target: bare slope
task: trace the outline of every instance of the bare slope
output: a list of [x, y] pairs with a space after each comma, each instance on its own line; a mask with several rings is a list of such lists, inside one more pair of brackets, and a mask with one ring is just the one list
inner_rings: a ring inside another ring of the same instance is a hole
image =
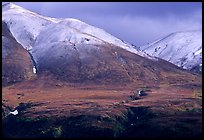
[[34, 75], [32, 70], [33, 66], [32, 65], [32, 61], [28, 52], [17, 42], [8, 29], [5, 23], [3, 21], [2, 23], [2, 79], [3, 85], [5, 85], [21, 81], [31, 79]]

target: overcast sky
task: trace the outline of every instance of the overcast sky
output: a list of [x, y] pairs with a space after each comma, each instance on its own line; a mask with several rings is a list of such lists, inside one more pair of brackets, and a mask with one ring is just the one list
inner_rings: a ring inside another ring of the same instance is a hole
[[202, 2], [13, 2], [16, 4], [25, 8], [41, 14], [47, 16], [59, 18], [75, 18], [97, 27], [102, 28], [111, 34], [119, 38], [137, 46], [143, 45], [165, 36], [173, 32], [179, 31], [194, 30], [198, 30], [202, 28]]

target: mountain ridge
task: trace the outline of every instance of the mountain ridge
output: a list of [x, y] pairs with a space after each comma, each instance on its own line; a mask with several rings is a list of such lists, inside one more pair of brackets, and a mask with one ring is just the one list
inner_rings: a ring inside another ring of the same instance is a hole
[[[34, 41], [37, 37], [40, 32], [45, 29], [47, 25], [55, 24], [59, 24], [59, 25], [64, 23], [67, 24], [67, 28], [72, 28], [81, 31], [82, 35], [85, 34], [89, 36], [96, 37], [103, 41], [123, 48], [124, 49], [142, 56], [154, 59], [156, 59], [144, 53], [137, 50], [135, 46], [131, 45], [126, 42], [125, 43], [121, 40], [115, 37], [108, 33], [104, 30], [93, 26], [86, 23], [77, 19], [71, 18], [60, 19], [43, 16], [35, 13], [23, 8], [12, 3], [11, 4], [7, 4], [7, 8], [4, 8], [3, 13], [3, 19], [8, 25], [11, 31], [19, 43], [26, 49], [30, 49], [33, 47], [32, 45]], [[21, 28], [25, 30], [25, 34], [27, 34], [27, 41], [23, 41], [21, 38], [25, 36], [17, 33], [16, 28]], [[17, 25], [14, 27], [11, 25], [13, 20], [14, 24], [15, 24], [15, 22], [17, 19], [19, 23], [21, 21], [21, 25]], [[32, 20], [33, 16], [37, 16], [35, 17], [40, 19], [36, 21]], [[27, 22], [23, 19], [22, 18], [22, 13], [25, 19], [26, 18], [27, 18]], [[5, 17], [9, 17], [12, 16], [12, 20], [8, 18], [8, 19]], [[28, 22], [28, 21], [32, 21], [33, 22]], [[29, 25], [29, 27], [26, 26]], [[91, 39], [90, 42], [92, 41]]]

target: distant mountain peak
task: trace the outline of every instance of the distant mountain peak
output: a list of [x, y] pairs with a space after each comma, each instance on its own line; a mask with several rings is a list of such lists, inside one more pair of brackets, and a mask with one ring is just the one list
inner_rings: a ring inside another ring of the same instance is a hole
[[176, 65], [185, 69], [191, 70], [200, 69], [200, 71], [197, 72], [201, 72], [202, 66], [200, 65], [202, 62], [202, 31], [200, 30], [192, 30], [190, 31], [183, 31], [172, 33], [165, 37], [155, 41], [147, 45], [140, 47], [143, 51], [151, 55], [152, 56], [158, 57], [168, 61]]

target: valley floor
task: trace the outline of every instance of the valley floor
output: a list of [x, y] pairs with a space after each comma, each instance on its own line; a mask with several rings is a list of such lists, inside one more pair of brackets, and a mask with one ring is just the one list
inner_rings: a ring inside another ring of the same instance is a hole
[[[121, 86], [94, 85], [66, 84], [59, 82], [51, 83], [53, 82], [44, 82], [40, 80], [19, 83], [2, 88], [3, 93], [2, 97], [3, 119], [3, 136], [6, 137], [140, 137], [144, 138], [149, 137], [162, 137], [166, 136], [171, 137], [188, 137], [197, 138], [202, 136], [202, 90], [201, 85], [160, 85], [157, 87], [136, 87], [134, 84]], [[9, 109], [13, 110], [17, 107], [19, 110], [19, 115], [13, 116], [8, 114]], [[136, 91], [140, 89], [146, 91], [146, 96], [138, 96]]]

